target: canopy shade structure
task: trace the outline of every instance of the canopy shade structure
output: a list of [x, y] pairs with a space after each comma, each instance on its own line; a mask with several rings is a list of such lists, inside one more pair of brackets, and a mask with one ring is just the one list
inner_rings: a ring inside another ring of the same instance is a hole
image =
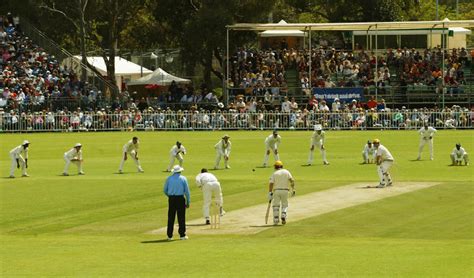
[[[303, 37], [305, 36], [305, 32], [298, 30], [290, 30], [284, 29], [286, 30], [270, 30], [264, 31], [260, 33], [259, 34], [260, 37]], [[282, 20], [277, 24], [283, 26], [288, 24], [286, 21]]]
[[240, 31], [249, 30], [259, 31], [274, 30], [296, 30], [305, 31], [309, 30], [316, 31], [348, 31], [369, 30], [375, 28], [384, 30], [399, 29], [414, 29], [459, 27], [470, 28], [474, 28], [474, 20], [453, 20], [445, 19], [440, 21], [411, 21], [389, 22], [363, 22], [341, 23], [290, 23], [286, 24], [270, 23], [263, 24], [257, 23], [241, 23], [225, 26], [230, 30], [242, 30]]
[[158, 69], [157, 69], [151, 73], [143, 77], [136, 80], [133, 80], [127, 83], [127, 85], [148, 85], [153, 84], [162, 86], [166, 86], [171, 84], [173, 80], [177, 83], [188, 83], [192, 82], [188, 79], [177, 77], [168, 73], [159, 67]]
[[[126, 75], [143, 74], [147, 74], [152, 72], [152, 71], [139, 65], [118, 56], [115, 56], [115, 75]], [[100, 72], [104, 75], [108, 74], [107, 73], [107, 69], [103, 57], [99, 56], [94, 56], [90, 57], [87, 57], [87, 61], [93, 66]], [[80, 60], [82, 56], [78, 55], [73, 58]]]

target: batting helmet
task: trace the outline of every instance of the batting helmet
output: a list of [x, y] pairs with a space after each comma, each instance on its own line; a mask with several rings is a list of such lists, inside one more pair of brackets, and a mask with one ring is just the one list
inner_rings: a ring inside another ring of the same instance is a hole
[[283, 167], [283, 165], [282, 161], [278, 160], [279, 161], [275, 161], [274, 166], [277, 167]]
[[377, 144], [375, 143], [379, 144], [380, 142], [380, 140], [376, 138], [376, 139], [373, 140], [373, 144]]

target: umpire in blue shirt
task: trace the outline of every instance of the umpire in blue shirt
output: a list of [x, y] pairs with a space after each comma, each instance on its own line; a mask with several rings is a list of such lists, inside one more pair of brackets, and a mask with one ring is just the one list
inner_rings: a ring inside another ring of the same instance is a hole
[[189, 208], [190, 202], [190, 193], [188, 183], [186, 177], [182, 176], [181, 173], [184, 169], [180, 165], [175, 165], [172, 170], [172, 175], [167, 178], [164, 187], [164, 193], [168, 198], [168, 202], [169, 206], [168, 211], [168, 219], [167, 232], [168, 240], [171, 240], [173, 236], [173, 231], [175, 220], [176, 213], [177, 214], [179, 227], [178, 231], [180, 236], [180, 240], [185, 240], [189, 238], [186, 235], [185, 212], [186, 208]]

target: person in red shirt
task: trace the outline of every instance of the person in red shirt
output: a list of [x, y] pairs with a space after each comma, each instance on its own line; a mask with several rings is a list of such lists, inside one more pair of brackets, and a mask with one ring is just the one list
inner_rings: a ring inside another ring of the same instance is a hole
[[371, 98], [367, 103], [368, 110], [369, 109], [378, 107], [377, 106], [377, 101], [376, 101], [374, 96], [371, 96]]

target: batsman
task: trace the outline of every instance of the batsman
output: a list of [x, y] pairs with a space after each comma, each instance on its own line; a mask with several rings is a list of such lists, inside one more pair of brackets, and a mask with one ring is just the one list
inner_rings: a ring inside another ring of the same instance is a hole
[[[288, 203], [288, 199], [290, 188], [291, 186], [291, 196], [295, 196], [296, 192], [294, 179], [289, 171], [283, 168], [283, 163], [279, 160], [275, 162], [274, 166], [275, 172], [270, 176], [268, 198], [269, 202], [272, 202], [273, 214], [273, 224], [277, 226], [281, 217], [282, 225], [286, 224], [287, 217]], [[280, 206], [281, 208], [281, 216], [280, 214]]]

